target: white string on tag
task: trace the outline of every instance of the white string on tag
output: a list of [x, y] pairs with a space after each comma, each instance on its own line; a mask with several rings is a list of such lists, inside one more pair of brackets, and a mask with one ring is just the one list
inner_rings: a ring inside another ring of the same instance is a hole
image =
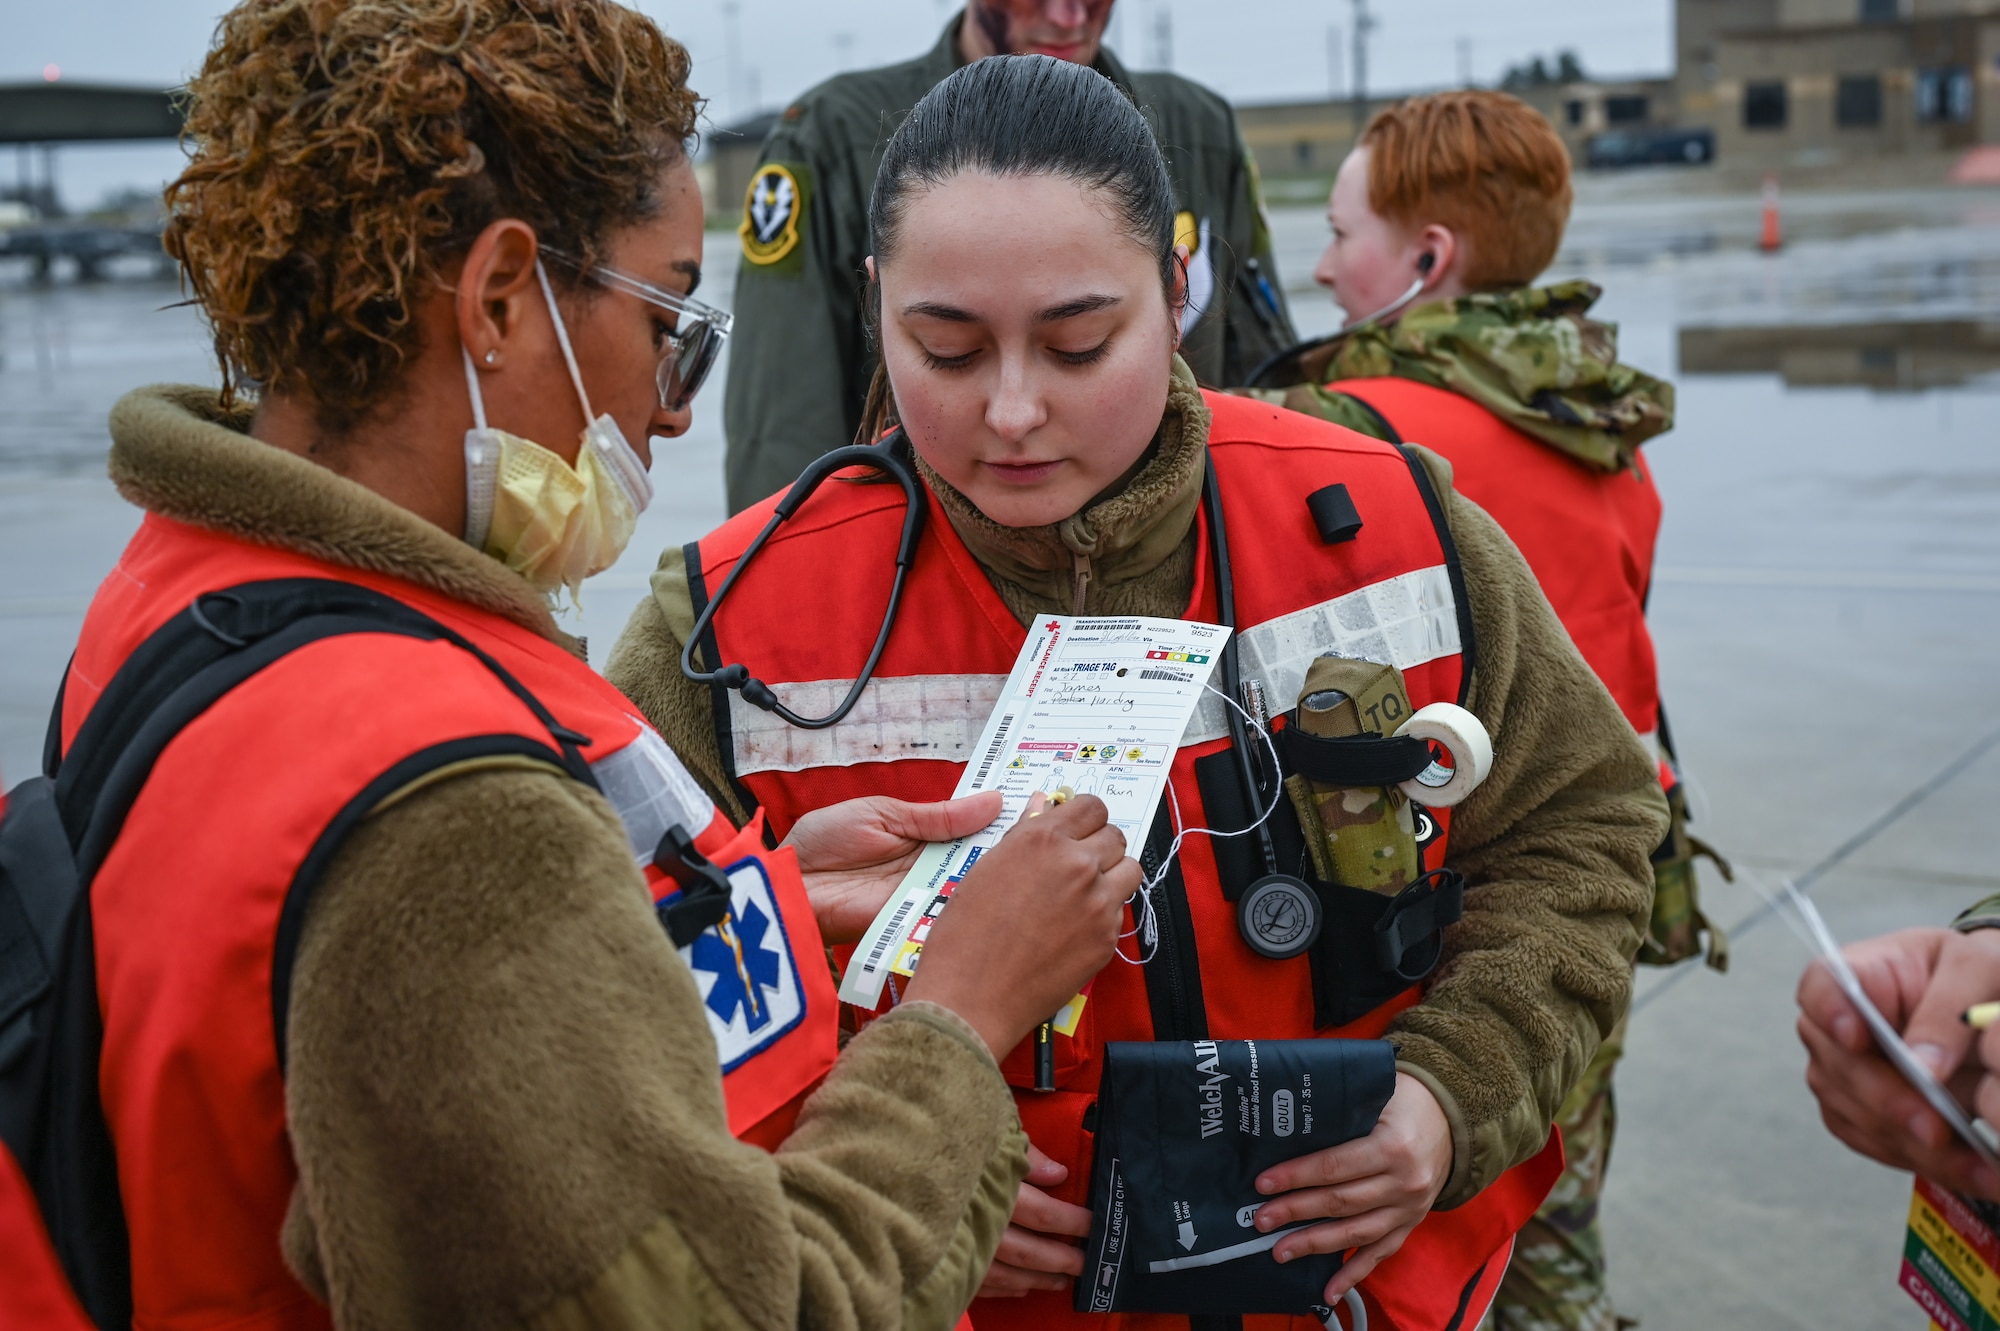
[[[1274, 797], [1253, 822], [1240, 829], [1224, 831], [1206, 827], [1184, 828], [1171, 776], [1165, 786], [1176, 833], [1157, 870], [1143, 880], [1140, 889], [1127, 902], [1134, 905], [1135, 929], [1121, 933], [1116, 953], [1119, 959], [1131, 965], [1146, 965], [1158, 951], [1158, 921], [1152, 894], [1175, 862], [1185, 840], [1194, 834], [1223, 839], [1249, 835], [1271, 818], [1282, 795]], [[1204, 688], [1219, 697], [1245, 719], [1249, 728], [1261, 739], [1269, 755], [1274, 773], [1283, 773], [1274, 741], [1266, 728], [1234, 698], [1211, 683], [1204, 683]], [[1135, 959], [1122, 953], [1122, 939], [1140, 934], [1143, 955]]]

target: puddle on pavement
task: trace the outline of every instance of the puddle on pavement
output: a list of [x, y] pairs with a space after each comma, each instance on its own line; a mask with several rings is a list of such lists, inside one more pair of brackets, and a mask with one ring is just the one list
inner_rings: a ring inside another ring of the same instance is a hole
[[1879, 392], [1908, 393], [1963, 387], [2000, 372], [2000, 322], [1949, 320], [1881, 323], [1682, 327], [1677, 331], [1680, 375], [1775, 375], [1790, 389], [1860, 386]]

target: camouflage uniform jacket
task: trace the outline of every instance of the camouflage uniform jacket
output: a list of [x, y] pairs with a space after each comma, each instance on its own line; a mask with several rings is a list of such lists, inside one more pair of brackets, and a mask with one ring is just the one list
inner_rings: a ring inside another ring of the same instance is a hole
[[1475, 294], [1413, 307], [1392, 323], [1364, 327], [1292, 349], [1261, 368], [1251, 383], [1258, 397], [1386, 439], [1383, 423], [1363, 402], [1323, 387], [1339, 380], [1381, 377], [1405, 378], [1461, 394], [1487, 408], [1507, 424], [1591, 466], [1613, 471], [1632, 466], [1639, 445], [1673, 427], [1673, 386], [1616, 360], [1616, 326], [1586, 317], [1602, 291], [1594, 284], [1576, 279], [1544, 287]]
[[[728, 501], [733, 512], [789, 484], [812, 457], [853, 441], [876, 360], [859, 317], [864, 260], [870, 252], [867, 210], [880, 161], [895, 127], [920, 98], [962, 64], [958, 42], [962, 15], [952, 21], [929, 53], [905, 63], [839, 75], [807, 92], [788, 108], [768, 139], [746, 200], [725, 404]], [[1144, 111], [1165, 155], [1174, 189], [1180, 236], [1194, 244], [1189, 273], [1195, 309], [1181, 354], [1204, 385], [1242, 383], [1255, 366], [1296, 339], [1280, 290], [1256, 175], [1228, 103], [1211, 91], [1170, 73], [1133, 73], [1103, 48], [1093, 67], [1124, 89]]]

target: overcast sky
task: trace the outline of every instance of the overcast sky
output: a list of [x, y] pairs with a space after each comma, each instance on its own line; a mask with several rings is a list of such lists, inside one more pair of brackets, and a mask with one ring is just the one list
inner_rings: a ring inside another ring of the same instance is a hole
[[[841, 69], [905, 59], [926, 49], [956, 4], [949, 0], [739, 0], [640, 0], [695, 56], [695, 82], [719, 124], [757, 107], [777, 105]], [[1577, 50], [1587, 71], [1611, 74], [1665, 73], [1672, 66], [1672, 0], [1373, 0], [1368, 82], [1372, 90], [1402, 90], [1456, 83], [1464, 40], [1475, 81], [1492, 81], [1507, 65], [1566, 47]], [[1324, 97], [1329, 90], [1328, 28], [1338, 28], [1343, 55], [1338, 87], [1351, 92], [1352, 0], [1118, 0], [1109, 34], [1114, 49], [1136, 67], [1158, 67], [1158, 16], [1171, 14], [1171, 67], [1242, 103]], [[25, 0], [9, 7], [6, 42], [0, 44], [0, 83], [39, 79], [50, 64], [67, 80], [173, 84], [197, 67], [219, 14], [228, 7], [219, 0]], [[120, 183], [151, 187], [174, 170], [170, 147], [65, 148], [57, 170], [69, 204], [89, 204]], [[727, 10], [736, 9], [738, 55], [732, 80]], [[11, 183], [17, 164], [0, 155], [0, 179]]]

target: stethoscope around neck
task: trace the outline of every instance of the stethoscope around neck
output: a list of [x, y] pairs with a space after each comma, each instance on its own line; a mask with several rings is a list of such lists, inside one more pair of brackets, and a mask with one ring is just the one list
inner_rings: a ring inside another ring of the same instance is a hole
[[[816, 731], [836, 725], [850, 713], [870, 682], [892, 633], [910, 568], [915, 558], [928, 511], [925, 490], [912, 460], [907, 438], [900, 426], [874, 445], [849, 445], [829, 452], [810, 463], [774, 508], [765, 525], [745, 549], [698, 616], [680, 655], [680, 668], [688, 680], [735, 690], [750, 705], [774, 714], [795, 727]], [[878, 632], [868, 657], [842, 701], [825, 717], [803, 717], [784, 704], [766, 683], [752, 675], [746, 665], [733, 662], [705, 672], [696, 668], [693, 655], [732, 589], [776, 531], [834, 474], [851, 467], [869, 468], [896, 482], [904, 491], [906, 508], [896, 554], [896, 571]]]
[[[921, 538], [929, 505], [923, 483], [915, 467], [907, 437], [899, 427], [876, 444], [843, 446], [816, 459], [794, 482], [698, 615], [681, 652], [680, 667], [687, 679], [736, 691], [750, 705], [774, 714], [795, 727], [812, 730], [835, 726], [851, 712], [874, 675], [893, 631], [909, 573]], [[693, 657], [727, 598], [769, 540], [829, 478], [851, 467], [867, 468], [895, 482], [903, 489], [906, 507], [896, 554], [896, 571], [878, 631], [867, 658], [841, 702], [824, 717], [805, 717], [790, 708], [743, 663], [727, 663], [708, 671], [698, 669]], [[1306, 893], [1306, 884], [1281, 874], [1243, 716], [1232, 706], [1226, 711], [1230, 736], [1254, 819], [1253, 828], [1267, 877], [1285, 878]], [[1203, 493], [1220, 620], [1233, 630], [1236, 623], [1234, 587], [1217, 473], [1212, 460], [1206, 460]], [[1232, 701], [1242, 694], [1240, 650], [1233, 631], [1222, 652], [1223, 688]]]

